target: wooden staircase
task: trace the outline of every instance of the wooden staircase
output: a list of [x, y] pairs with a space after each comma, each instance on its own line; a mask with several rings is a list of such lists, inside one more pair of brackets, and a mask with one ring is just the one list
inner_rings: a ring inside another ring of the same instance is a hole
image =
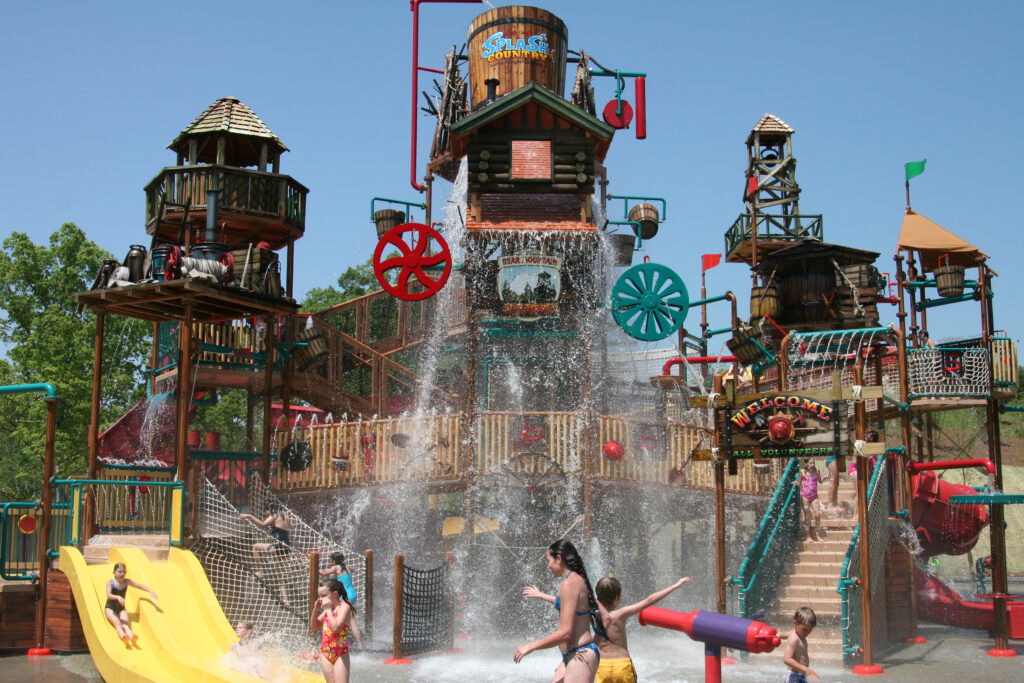
[[[844, 561], [857, 521], [855, 517], [847, 517], [842, 514], [823, 513], [821, 520], [824, 540], [813, 542], [803, 539], [793, 558], [790, 571], [780, 584], [776, 602], [761, 620], [788, 634], [792, 630], [793, 616], [798, 607], [808, 606], [815, 611], [817, 626], [808, 638], [811, 667], [817, 670], [824, 668], [839, 668], [843, 667], [841, 617], [841, 600], [837, 588]], [[845, 509], [856, 513], [856, 486], [848, 475], [841, 473], [838, 500]], [[781, 666], [785, 648], [781, 646], [772, 653], [753, 656], [751, 662], [776, 662]], [[822, 503], [827, 497], [828, 481], [819, 486]]]

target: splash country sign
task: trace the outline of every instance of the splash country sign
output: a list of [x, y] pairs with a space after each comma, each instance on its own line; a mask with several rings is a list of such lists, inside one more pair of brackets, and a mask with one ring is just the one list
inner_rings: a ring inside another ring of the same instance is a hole
[[544, 61], [550, 57], [546, 33], [539, 34], [526, 37], [517, 37], [505, 38], [503, 32], [499, 31], [488, 37], [482, 47], [482, 57], [489, 62], [503, 59], [522, 58]]

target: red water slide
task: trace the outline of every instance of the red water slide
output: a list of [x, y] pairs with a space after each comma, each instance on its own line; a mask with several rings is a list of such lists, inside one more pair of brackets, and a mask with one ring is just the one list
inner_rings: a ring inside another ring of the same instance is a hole
[[101, 460], [123, 461], [127, 463], [157, 460], [168, 466], [174, 464], [174, 436], [176, 405], [173, 394], [161, 394], [142, 400], [99, 435], [97, 457]]
[[[965, 628], [992, 630], [994, 621], [992, 601], [978, 601], [965, 599], [955, 590], [920, 567], [915, 567], [915, 583], [918, 618], [925, 620]], [[1024, 638], [1024, 602], [1008, 602], [1009, 623], [1008, 636], [1012, 638]]]

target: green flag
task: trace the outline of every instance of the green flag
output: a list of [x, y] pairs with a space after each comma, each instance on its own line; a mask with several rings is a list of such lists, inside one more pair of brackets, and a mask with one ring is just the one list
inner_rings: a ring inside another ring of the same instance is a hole
[[926, 159], [916, 162], [907, 162], [905, 165], [906, 179], [907, 181], [923, 173], [925, 169]]

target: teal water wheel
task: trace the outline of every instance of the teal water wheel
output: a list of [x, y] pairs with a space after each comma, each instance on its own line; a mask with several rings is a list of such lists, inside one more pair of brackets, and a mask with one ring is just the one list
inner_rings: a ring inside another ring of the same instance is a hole
[[656, 341], [670, 336], [682, 326], [688, 312], [689, 300], [687, 289], [679, 276], [666, 266], [653, 263], [642, 263], [630, 268], [621, 276], [613, 287], [611, 300], [613, 317], [626, 333], [635, 338], [646, 341]]

